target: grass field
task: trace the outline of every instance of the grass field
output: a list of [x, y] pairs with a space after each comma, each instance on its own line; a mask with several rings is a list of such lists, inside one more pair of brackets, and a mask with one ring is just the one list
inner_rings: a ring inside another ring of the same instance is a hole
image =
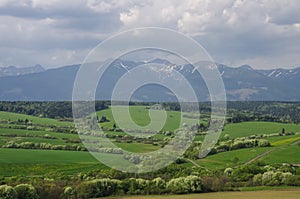
[[[148, 109], [144, 106], [130, 106], [129, 111], [133, 121], [137, 124], [141, 126], [145, 126], [149, 124], [150, 120], [149, 113], [149, 109]], [[162, 131], [172, 131], [178, 128], [180, 124], [181, 117], [181, 113], [178, 111], [167, 111], [167, 115], [166, 122], [162, 129]], [[114, 123], [115, 123], [114, 117], [113, 117], [111, 108], [103, 110], [102, 110], [96, 113], [100, 119], [103, 115], [104, 116], [110, 121], [108, 122], [101, 123], [101, 126], [105, 128], [112, 128]], [[183, 123], [191, 124], [195, 124], [197, 123], [197, 119], [187, 118], [183, 117]], [[117, 109], [120, 114], [124, 113], [126, 109], [125, 110], [126, 107], [119, 106]], [[154, 110], [154, 113], [158, 115], [162, 114], [163, 110]], [[121, 118], [125, 119], [125, 114], [124, 117], [120, 115]], [[153, 121], [156, 122], [160, 122], [158, 121]]]
[[[13, 141], [17, 143], [25, 142], [42, 143], [56, 144], [57, 146], [58, 144], [62, 145], [66, 144], [65, 140], [62, 139], [71, 139], [76, 140], [74, 139], [79, 139], [79, 136], [76, 134], [72, 134], [53, 132], [42, 131], [30, 130], [13, 129], [5, 128], [0, 128], [0, 138], [1, 142], [0, 143], [4, 144], [9, 141]], [[48, 135], [54, 138], [56, 139], [47, 139], [43, 137], [46, 135]], [[14, 135], [13, 137], [11, 136]]]
[[300, 134], [295, 134], [297, 135], [292, 135], [281, 137], [283, 136], [270, 137], [265, 139], [269, 140], [272, 146], [279, 146], [284, 145], [291, 144], [299, 140], [300, 140]]
[[4, 128], [0, 128], [0, 134], [7, 135], [14, 134], [12, 135], [23, 136], [29, 135], [36, 136], [44, 136], [46, 134], [50, 135], [56, 138], [71, 138], [75, 139], [80, 137], [76, 134], [62, 133], [54, 132], [42, 131], [32, 130], [14, 129]]
[[209, 169], [217, 169], [236, 166], [233, 160], [235, 157], [238, 158], [237, 164], [243, 164], [261, 154], [271, 149], [269, 148], [246, 148], [248, 149], [243, 149], [226, 152], [220, 153], [213, 155], [208, 156], [203, 159], [196, 160], [197, 163], [201, 166], [205, 167]]
[[[105, 167], [86, 152], [68, 151], [9, 149], [0, 149], [0, 176], [21, 175], [46, 173], [50, 171], [68, 172], [72, 173], [87, 169], [98, 168]], [[300, 139], [300, 134], [286, 136], [279, 136], [267, 138], [271, 143], [273, 147], [261, 148], [252, 148], [230, 151], [208, 156], [203, 159], [195, 160], [199, 165], [211, 169], [220, 169], [243, 164], [267, 151], [273, 150], [269, 153], [259, 158], [269, 164], [290, 163], [300, 163], [300, 150], [299, 146], [288, 146]], [[71, 134], [54, 132], [31, 130], [10, 129], [6, 124], [1, 124], [0, 133], [0, 145], [4, 144], [8, 141], [41, 143], [42, 142], [53, 144], [66, 144], [64, 138], [73, 139], [78, 139], [78, 134]], [[286, 132], [300, 132], [300, 125], [275, 123], [269, 122], [245, 122], [226, 125], [223, 134], [229, 134], [231, 138], [242, 137], [257, 134], [271, 134], [281, 132], [282, 128], [285, 128]], [[28, 119], [37, 124], [61, 126], [71, 126], [71, 122], [61, 122], [57, 120], [30, 116], [12, 113], [0, 112], [0, 119], [17, 121], [19, 119]], [[117, 146], [131, 152], [142, 153], [157, 150], [161, 147], [150, 144], [147, 144], [134, 142], [130, 143], [122, 142], [116, 142], [113, 138], [112, 142]], [[147, 125], [149, 121], [148, 110], [143, 106], [134, 106], [130, 108], [132, 117], [135, 122], [141, 125]], [[163, 130], [171, 130], [176, 128], [180, 118], [180, 112], [172, 111], [167, 111], [167, 117], [168, 119]], [[99, 118], [105, 116], [111, 121], [100, 124], [111, 129], [114, 123], [110, 109], [106, 109], [98, 112]], [[124, 132], [105, 131], [106, 134], [124, 135]], [[58, 139], [46, 139], [42, 137], [47, 134]], [[192, 124], [196, 123], [196, 119], [184, 118]], [[158, 133], [155, 137], [161, 140], [166, 136]], [[197, 136], [195, 140], [202, 140], [204, 136]], [[232, 161], [235, 157], [239, 160], [236, 162]], [[26, 137], [26, 135], [35, 136], [39, 137]], [[14, 137], [8, 137], [13, 134], [17, 136]], [[189, 163], [185, 165], [191, 166]]]
[[151, 144], [135, 143], [122, 143], [114, 142], [114, 143], [116, 146], [121, 148], [130, 152], [139, 153], [143, 153], [153, 151], [160, 149], [160, 147], [159, 146], [155, 146]]
[[0, 176], [27, 175], [35, 175], [44, 174], [52, 172], [76, 173], [82, 171], [93, 169], [100, 169], [107, 168], [101, 164], [88, 153], [87, 152], [67, 151], [60, 151], [40, 150], [18, 149], [5, 149], [1, 148], [0, 151]]
[[[300, 146], [289, 146], [285, 145], [287, 146], [275, 147], [253, 148], [242, 149], [230, 151], [208, 156], [203, 159], [195, 160], [199, 165], [205, 167], [209, 169], [217, 169], [236, 166], [233, 160], [235, 157], [238, 158], [237, 165], [244, 164], [256, 157], [262, 154], [264, 155], [258, 159], [263, 161], [267, 164], [272, 164], [270, 165], [285, 163], [289, 163], [300, 164]], [[270, 151], [269, 153], [265, 154], [263, 153]]]
[[279, 148], [277, 149], [279, 150], [275, 150], [263, 158], [262, 159], [265, 163], [270, 164], [289, 163], [295, 163], [300, 164], [300, 147], [298, 146], [285, 146], [287, 147]]
[[222, 134], [223, 137], [226, 133], [227, 134], [231, 137], [230, 138], [242, 137], [246, 137], [252, 135], [267, 134], [280, 133], [284, 127], [286, 132], [300, 132], [300, 125], [298, 124], [287, 124], [271, 122], [243, 122], [241, 123], [235, 123], [226, 125]]
[[298, 199], [300, 194], [300, 189], [296, 189], [276, 190], [252, 191], [248, 192], [229, 192], [207, 193], [201, 194], [179, 195], [173, 195], [151, 196], [137, 196], [115, 197], [109, 197], [107, 198], [114, 199], [188, 199], [214, 199], [218, 198], [227, 199], [254, 199], [252, 198], [261, 199]]
[[52, 125], [59, 126], [73, 126], [73, 123], [71, 122], [64, 122], [53, 119], [47, 118], [43, 118], [32, 116], [21, 114], [8, 112], [4, 112], [0, 111], [0, 120], [5, 120], [18, 121], [18, 119], [24, 120], [27, 119], [31, 121], [32, 121], [33, 124]]

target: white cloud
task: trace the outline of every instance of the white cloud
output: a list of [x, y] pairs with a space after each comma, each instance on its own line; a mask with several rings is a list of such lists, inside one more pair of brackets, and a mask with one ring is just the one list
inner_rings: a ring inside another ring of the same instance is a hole
[[120, 20], [125, 24], [130, 26], [131, 24], [135, 23], [139, 20], [140, 14], [140, 12], [138, 8], [136, 7], [132, 7], [134, 8], [129, 9], [129, 11], [127, 12], [120, 13]]
[[[82, 54], [86, 49], [91, 48], [103, 39], [119, 31], [137, 27], [150, 26], [155, 26], [174, 29], [192, 36], [204, 46], [216, 61], [232, 64], [242, 64], [253, 63], [255, 67], [272, 67], [282, 61], [282, 65], [300, 65], [300, 59], [293, 55], [300, 53], [300, 0], [266, 0], [256, 1], [234, 0], [163, 0], [110, 0], [68, 0], [64, 1], [56, 0], [18, 0], [0, 0], [0, 42], [2, 48], [9, 49], [10, 55], [4, 53], [12, 59], [0, 60], [0, 63], [8, 63], [22, 65], [23, 62], [35, 64], [38, 62], [42, 64], [54, 65], [64, 60], [56, 54], [60, 51], [64, 54], [66, 63], [75, 62], [77, 54]], [[45, 59], [40, 61], [34, 56], [30, 57], [34, 52], [42, 54], [49, 53], [53, 56], [40, 56]], [[13, 49], [20, 49], [17, 57], [13, 54]], [[56, 57], [55, 61], [50, 57]], [[21, 51], [26, 57], [21, 55]]]

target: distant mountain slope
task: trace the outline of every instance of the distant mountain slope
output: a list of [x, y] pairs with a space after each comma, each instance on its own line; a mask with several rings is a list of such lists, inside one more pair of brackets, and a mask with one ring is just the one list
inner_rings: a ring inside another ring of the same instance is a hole
[[55, 69], [50, 69], [43, 72], [18, 76], [4, 77], [0, 78], [0, 100], [11, 101], [27, 100], [34, 101], [42, 101], [67, 100], [71, 100], [71, 96], [74, 82], [76, 74], [79, 68], [79, 65], [75, 65], [71, 66], [67, 66]]
[[[225, 86], [228, 100], [257, 100], [300, 101], [300, 68], [290, 69], [256, 70], [249, 66], [245, 65], [235, 68], [220, 64], [217, 64], [219, 70]], [[12, 101], [17, 100], [71, 100], [72, 96], [73, 84], [80, 65], [71, 65], [30, 74], [0, 77], [0, 100], [8, 100]], [[106, 72], [106, 74], [101, 81], [96, 95], [98, 99], [110, 99], [111, 92], [116, 81], [125, 73], [129, 70], [142, 63], [138, 62], [120, 60], [116, 60]], [[199, 74], [193, 72], [193, 65], [178, 65], [172, 64], [166, 60], [156, 59], [149, 62], [163, 64], [167, 65], [163, 70], [177, 70], [188, 79], [197, 92], [199, 100], [204, 101], [210, 100], [205, 83]], [[173, 101], [177, 98], [166, 88], [156, 85], [147, 85], [144, 89], [140, 89], [133, 97], [134, 100], [159, 101]]]
[[20, 67], [12, 66], [4, 67], [0, 67], [0, 77], [11, 76], [18, 76], [28, 74], [44, 72], [46, 70], [40, 65], [34, 65], [36, 66], [26, 67]]
[[299, 85], [300, 81], [300, 74], [295, 72], [300, 71], [300, 68], [293, 69], [285, 71], [290, 71], [295, 74], [291, 77], [289, 73], [282, 73], [280, 77], [272, 76], [273, 71], [281, 70], [282, 69], [272, 70], [255, 70], [248, 66], [242, 66], [237, 68], [233, 68], [223, 65], [219, 65], [219, 69], [223, 79], [227, 92], [227, 98], [234, 100], [273, 100], [296, 101], [300, 100], [300, 88], [296, 85]]

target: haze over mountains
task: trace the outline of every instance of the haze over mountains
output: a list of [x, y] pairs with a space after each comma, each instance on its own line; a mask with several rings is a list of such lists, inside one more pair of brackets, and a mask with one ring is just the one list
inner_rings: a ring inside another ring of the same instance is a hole
[[46, 70], [40, 65], [34, 65], [36, 66], [26, 67], [20, 67], [12, 66], [4, 67], [0, 67], [0, 77], [11, 76], [18, 76], [27, 74], [43, 72]]
[[[75, 77], [80, 65], [74, 65], [46, 70], [39, 65], [27, 68], [17, 68], [12, 66], [5, 68], [0, 68], [0, 100], [9, 101], [18, 101], [22, 100], [39, 101], [52, 101], [71, 100]], [[300, 101], [300, 68], [288, 69], [256, 70], [249, 66], [245, 65], [235, 68], [220, 64], [217, 65], [224, 83], [228, 100], [254, 100], [289, 101]], [[106, 75], [101, 79], [99, 88], [96, 94], [97, 99], [104, 100], [110, 99], [111, 93], [115, 83], [124, 73], [140, 64], [139, 62], [116, 60], [108, 70]], [[166, 60], [156, 59], [148, 63], [158, 63], [167, 65], [163, 70], [177, 70], [187, 78], [197, 92], [199, 101], [209, 101], [209, 95], [205, 84], [202, 78], [198, 74], [194, 73], [192, 65], [175, 65]], [[132, 98], [133, 100], [146, 101], [175, 101], [176, 99], [173, 94], [165, 88], [157, 85], [148, 85], [136, 92]]]

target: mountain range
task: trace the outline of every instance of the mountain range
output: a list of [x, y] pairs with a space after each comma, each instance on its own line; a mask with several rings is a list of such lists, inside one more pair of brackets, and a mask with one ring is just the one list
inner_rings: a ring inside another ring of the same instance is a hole
[[[286, 69], [257, 70], [248, 65], [244, 65], [239, 67], [231, 67], [221, 64], [217, 64], [218, 69], [225, 85], [227, 100], [236, 101], [261, 101], [265, 100], [274, 101], [300, 101], [300, 68]], [[37, 101], [54, 101], [71, 100], [74, 81], [80, 65], [71, 65], [53, 69], [46, 70], [39, 65], [33, 67], [23, 68], [11, 67], [0, 68], [0, 100], [5, 101], [18, 101], [22, 100]], [[121, 60], [117, 60], [112, 63], [99, 83], [96, 95], [96, 99], [105, 100], [110, 99], [111, 93], [117, 80], [125, 73], [138, 65], [143, 64], [140, 62]], [[184, 65], [176, 65], [166, 60], [158, 59], [154, 59], [148, 63], [155, 63], [167, 65], [163, 70], [176, 70], [186, 77], [193, 87], [197, 91], [198, 101], [209, 101], [209, 94], [205, 83], [200, 75], [193, 72], [193, 66], [188, 64]], [[140, 101], [172, 101], [176, 100], [173, 94], [167, 88], [157, 85], [148, 85], [134, 93], [132, 99]]]

